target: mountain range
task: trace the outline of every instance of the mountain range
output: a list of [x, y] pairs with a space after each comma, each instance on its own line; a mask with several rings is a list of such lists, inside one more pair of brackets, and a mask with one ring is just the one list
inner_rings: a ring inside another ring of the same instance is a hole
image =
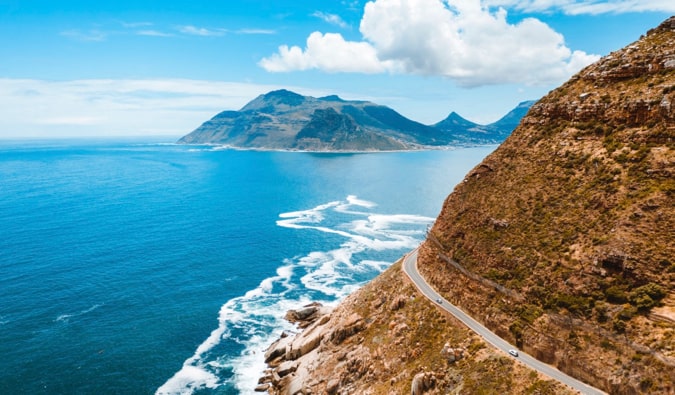
[[458, 146], [499, 143], [507, 137], [534, 102], [523, 102], [501, 119], [489, 125], [480, 125], [467, 120], [453, 112], [444, 120], [434, 125], [427, 125], [408, 119], [391, 108], [366, 101], [344, 100], [335, 95], [317, 98], [298, 94], [287, 90], [276, 90], [259, 96], [237, 111], [223, 111], [204, 123], [194, 131], [180, 139], [178, 143], [191, 144], [220, 144], [239, 148], [314, 151], [384, 151], [409, 150], [433, 147]]

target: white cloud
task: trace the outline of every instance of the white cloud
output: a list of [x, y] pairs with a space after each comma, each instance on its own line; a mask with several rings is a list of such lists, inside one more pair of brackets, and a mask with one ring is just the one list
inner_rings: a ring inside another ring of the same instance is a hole
[[120, 22], [123, 27], [132, 29], [135, 28], [145, 28], [155, 25], [151, 22], [127, 22], [121, 21], [123, 22]]
[[322, 11], [316, 11], [311, 15], [324, 21], [342, 28], [347, 28], [348, 25], [339, 15], [321, 12]]
[[214, 29], [209, 29], [201, 27], [197, 27], [190, 25], [186, 25], [184, 26], [178, 26], [178, 30], [182, 33], [190, 35], [205, 36], [222, 36], [226, 34], [227, 30], [222, 28]]
[[156, 30], [140, 30], [136, 32], [136, 34], [141, 36], [162, 37], [171, 37], [175, 35], [173, 34], [164, 32]]
[[561, 11], [569, 15], [589, 14], [594, 15], [608, 13], [657, 12], [675, 12], [675, 2], [671, 0], [617, 0], [613, 1], [609, 0], [604, 1], [596, 0], [589, 1], [587, 0], [487, 0], [485, 3], [491, 6], [502, 6], [529, 12]]
[[69, 30], [63, 31], [59, 35], [80, 41], [85, 41], [98, 42], [106, 40], [108, 34], [102, 31], [95, 29], [84, 31], [76, 29]]
[[297, 46], [289, 47], [285, 45], [279, 47], [279, 52], [261, 60], [258, 64], [269, 72], [282, 72], [298, 70], [320, 69], [329, 72], [347, 72], [378, 73], [396, 70], [394, 62], [381, 61], [378, 57], [375, 48], [367, 42], [359, 42], [347, 41], [339, 34], [314, 32], [309, 36], [304, 50]]
[[240, 29], [236, 31], [237, 34], [241, 34], [260, 35], [272, 35], [277, 34], [276, 30], [268, 29], [267, 29], [245, 28], [244, 29]]
[[[0, 119], [0, 138], [67, 137], [89, 136], [152, 135], [170, 135], [177, 136], [186, 134], [217, 113], [226, 109], [237, 110], [258, 95], [281, 87], [280, 86], [196, 80], [81, 80], [57, 82], [40, 80], [0, 79], [0, 106], [3, 110], [3, 115]], [[317, 94], [304, 89], [303, 94]]]
[[506, 83], [547, 84], [562, 82], [576, 71], [600, 57], [580, 51], [572, 51], [565, 45], [563, 36], [535, 18], [525, 19], [517, 24], [509, 24], [506, 19], [506, 10], [491, 11], [478, 0], [375, 0], [366, 4], [360, 27], [364, 40], [359, 42], [344, 40], [341, 35], [315, 32], [310, 35], [305, 48], [281, 46], [276, 54], [262, 60], [259, 64], [267, 70], [273, 72], [316, 69], [332, 72], [401, 72], [413, 74], [445, 76], [464, 86], [475, 86]]

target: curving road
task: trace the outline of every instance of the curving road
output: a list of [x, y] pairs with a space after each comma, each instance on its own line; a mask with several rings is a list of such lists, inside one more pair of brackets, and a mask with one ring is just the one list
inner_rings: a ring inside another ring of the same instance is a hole
[[[417, 270], [417, 263], [418, 247], [403, 258], [403, 270], [417, 287], [422, 294], [440, 307], [454, 316], [492, 345], [505, 353], [516, 348], [495, 334], [457, 307], [447, 301], [430, 286]], [[606, 393], [588, 385], [560, 371], [554, 367], [538, 360], [531, 356], [520, 351], [518, 351], [517, 359], [521, 362], [529, 367], [562, 383], [586, 395], [606, 395]]]

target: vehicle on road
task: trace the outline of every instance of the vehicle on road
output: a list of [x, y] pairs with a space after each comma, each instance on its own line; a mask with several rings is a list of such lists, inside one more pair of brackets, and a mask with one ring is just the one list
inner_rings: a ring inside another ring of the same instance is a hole
[[511, 349], [507, 351], [509, 352], [508, 353], [515, 357], [519, 357], [517, 356], [519, 355], [517, 350]]
[[437, 298], [436, 301], [438, 304], [442, 304], [442, 299], [441, 298]]

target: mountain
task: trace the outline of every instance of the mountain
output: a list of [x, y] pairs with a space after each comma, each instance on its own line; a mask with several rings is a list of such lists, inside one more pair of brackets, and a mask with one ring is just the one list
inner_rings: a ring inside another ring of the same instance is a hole
[[529, 110], [537, 101], [525, 101], [520, 103], [512, 110], [500, 119], [492, 124], [487, 125], [487, 127], [495, 131], [498, 136], [499, 136], [500, 142], [506, 139], [519, 124], [522, 118], [526, 115]]
[[517, 127], [520, 121], [526, 114], [529, 109], [535, 102], [533, 101], [525, 101], [518, 104], [518, 106], [496, 122], [486, 125], [481, 125], [465, 119], [455, 112], [450, 113], [448, 117], [432, 126], [442, 131], [445, 135], [450, 136], [450, 144], [459, 145], [495, 144], [500, 143]]
[[209, 143], [230, 145], [235, 147], [265, 149], [288, 149], [316, 151], [360, 151], [413, 149], [423, 145], [445, 145], [446, 139], [437, 129], [409, 120], [389, 108], [365, 101], [345, 101], [336, 96], [329, 96], [318, 98], [303, 96], [287, 90], [278, 90], [261, 95], [246, 105], [239, 111], [223, 111], [186, 136], [180, 139], [178, 143]]
[[[419, 251], [418, 266], [424, 278], [441, 295], [523, 351], [609, 394], [675, 394], [675, 79], [675, 16], [630, 45], [606, 56], [536, 102], [505, 142], [470, 172], [448, 197]], [[506, 354], [493, 349], [418, 293], [396, 263], [371, 283], [354, 293], [327, 315], [319, 315], [302, 333], [279, 340], [265, 353], [271, 369], [262, 381], [272, 393], [424, 393], [527, 393], [556, 394], [568, 391], [556, 382], [527, 369]]]
[[[220, 144], [243, 148], [303, 150], [310, 151], [362, 151], [405, 150], [452, 145], [470, 145], [501, 142], [515, 126], [507, 123], [481, 126], [464, 119], [455, 114], [437, 125], [429, 126], [410, 120], [388, 107], [365, 101], [346, 101], [334, 95], [318, 98], [303, 96], [287, 90], [277, 90], [257, 97], [238, 111], [223, 111], [204, 123], [194, 131], [180, 139], [178, 143], [195, 144]], [[451, 125], [455, 119], [458, 123]]]

